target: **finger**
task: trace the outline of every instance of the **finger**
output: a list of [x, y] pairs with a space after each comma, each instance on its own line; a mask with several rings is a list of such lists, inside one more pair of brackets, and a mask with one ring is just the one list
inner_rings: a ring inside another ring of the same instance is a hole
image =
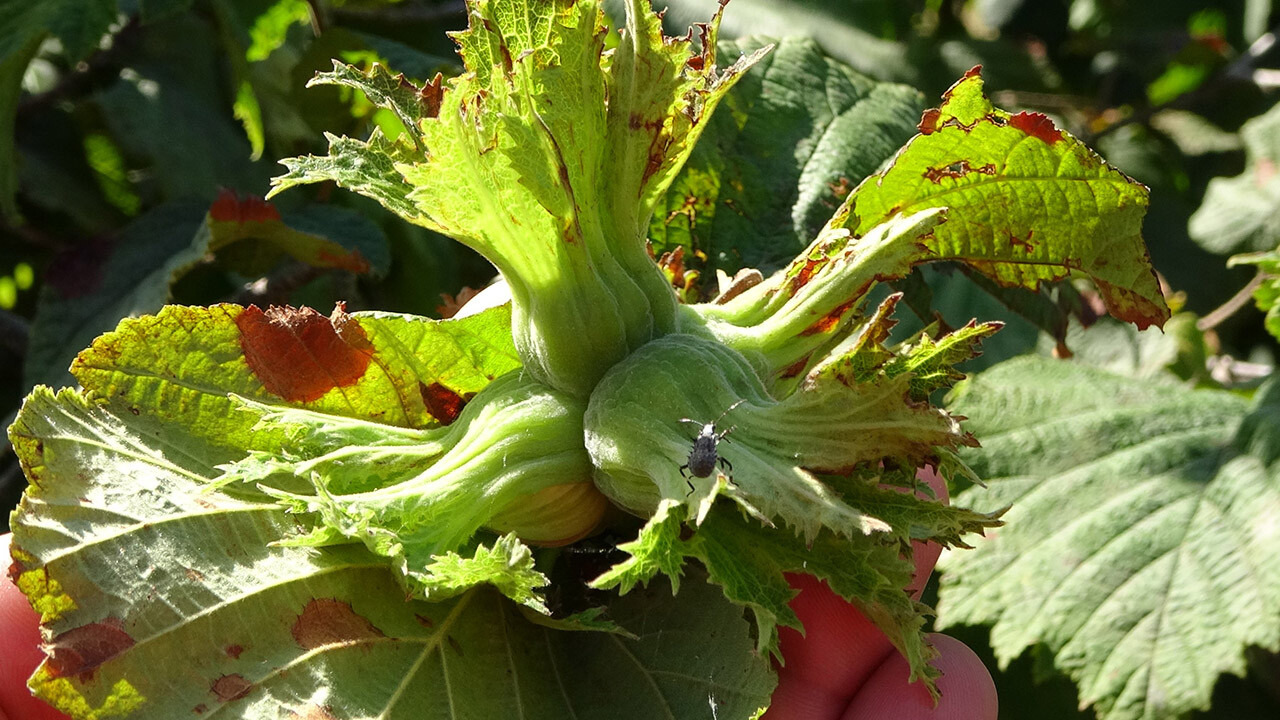
[[[30, 606], [18, 588], [7, 579], [0, 578], [0, 720], [68, 720], [66, 716], [30, 694], [25, 682], [45, 656], [40, 649], [39, 616]], [[0, 535], [0, 552], [7, 556], [11, 535]]]
[[[790, 605], [804, 626], [804, 635], [790, 628], [779, 629], [780, 652], [785, 664], [778, 668], [779, 683], [773, 695], [767, 720], [784, 720], [788, 718], [836, 718], [866, 679], [896, 651], [886, 637], [856, 608], [833, 593], [826, 584], [808, 575], [788, 574], [788, 582], [800, 592]], [[913, 548], [914, 575], [906, 590], [916, 599], [922, 591], [942, 550], [934, 543], [914, 542]], [[945, 503], [949, 499], [945, 480], [930, 469], [924, 469], [917, 476]]]
[[886, 637], [856, 608], [833, 593], [825, 583], [811, 576], [788, 574], [787, 580], [801, 592], [790, 604], [805, 627], [805, 636], [790, 627], [779, 630], [780, 652], [786, 663], [778, 668], [779, 679], [766, 720], [837, 718], [857, 689], [889, 655], [897, 653]]
[[941, 696], [935, 708], [927, 689], [921, 684], [908, 682], [909, 668], [905, 658], [895, 653], [885, 660], [870, 676], [841, 716], [845, 720], [997, 720], [998, 706], [995, 685], [987, 669], [972, 650], [959, 641], [946, 635], [932, 634], [930, 640], [940, 655], [932, 664], [943, 672], [937, 683]]

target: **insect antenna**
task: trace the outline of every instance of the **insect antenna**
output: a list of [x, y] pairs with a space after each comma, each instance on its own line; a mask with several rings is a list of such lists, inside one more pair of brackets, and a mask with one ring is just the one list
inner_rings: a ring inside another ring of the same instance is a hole
[[740, 405], [745, 402], [745, 397], [744, 399], [740, 399], [729, 406], [711, 425], [716, 425], [730, 412]]

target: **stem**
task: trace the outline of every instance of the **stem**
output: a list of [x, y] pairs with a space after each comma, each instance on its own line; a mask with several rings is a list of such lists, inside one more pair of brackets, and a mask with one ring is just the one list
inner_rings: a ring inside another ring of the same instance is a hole
[[1272, 276], [1260, 271], [1254, 276], [1252, 280], [1232, 297], [1220, 306], [1199, 320], [1196, 324], [1197, 330], [1206, 331], [1216, 327], [1249, 303], [1255, 290], [1261, 286], [1262, 282]]

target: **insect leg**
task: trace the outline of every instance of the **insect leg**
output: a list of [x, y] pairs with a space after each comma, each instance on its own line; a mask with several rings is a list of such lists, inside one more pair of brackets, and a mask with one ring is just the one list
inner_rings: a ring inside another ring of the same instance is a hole
[[688, 478], [690, 476], [685, 474], [685, 470], [690, 468], [686, 461], [686, 464], [680, 466], [680, 477], [685, 479], [686, 486], [689, 486], [689, 492], [685, 492], [685, 497], [693, 496], [695, 491], [694, 482]]

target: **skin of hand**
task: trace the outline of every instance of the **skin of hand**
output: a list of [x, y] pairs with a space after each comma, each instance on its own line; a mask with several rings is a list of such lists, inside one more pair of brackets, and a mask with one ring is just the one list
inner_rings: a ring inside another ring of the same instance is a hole
[[[787, 664], [778, 668], [779, 679], [766, 720], [997, 720], [996, 691], [991, 676], [972, 650], [946, 635], [933, 634], [930, 639], [941, 654], [934, 664], [944, 673], [938, 683], [943, 696], [936, 708], [923, 685], [909, 683], [907, 662], [876, 627], [855, 608], [830, 591], [824, 583], [808, 575], [791, 575], [788, 580], [800, 592], [791, 604], [806, 629], [805, 635], [787, 627], [780, 630], [781, 652]], [[32, 696], [24, 683], [44, 657], [40, 648], [39, 617], [13, 583], [0, 579], [0, 720], [67, 720], [67, 716]], [[936, 545], [918, 543], [914, 546], [915, 576], [907, 590], [918, 598], [941, 551]], [[945, 482], [932, 473], [920, 477], [945, 498]], [[7, 555], [11, 535], [0, 535], [0, 551]]]
[[[32, 695], [24, 683], [44, 657], [40, 648], [39, 617], [16, 586], [6, 579], [0, 579], [0, 720], [68, 720], [66, 716]], [[0, 535], [0, 550], [5, 558], [9, 555], [10, 534]]]
[[[938, 684], [942, 696], [935, 708], [927, 690], [920, 683], [908, 683], [909, 669], [905, 659], [861, 612], [832, 592], [826, 584], [810, 575], [788, 575], [791, 585], [800, 592], [790, 603], [805, 628], [804, 635], [791, 628], [780, 628], [780, 650], [786, 664], [778, 667], [779, 682], [764, 720], [996, 720], [998, 713], [996, 688], [988, 670], [972, 650], [953, 638], [935, 633], [929, 638], [940, 654], [933, 664], [943, 672]], [[937, 544], [913, 543], [915, 574], [907, 590], [916, 599], [920, 595], [942, 550]], [[927, 469], [918, 476], [945, 501], [947, 497], [946, 481]]]

